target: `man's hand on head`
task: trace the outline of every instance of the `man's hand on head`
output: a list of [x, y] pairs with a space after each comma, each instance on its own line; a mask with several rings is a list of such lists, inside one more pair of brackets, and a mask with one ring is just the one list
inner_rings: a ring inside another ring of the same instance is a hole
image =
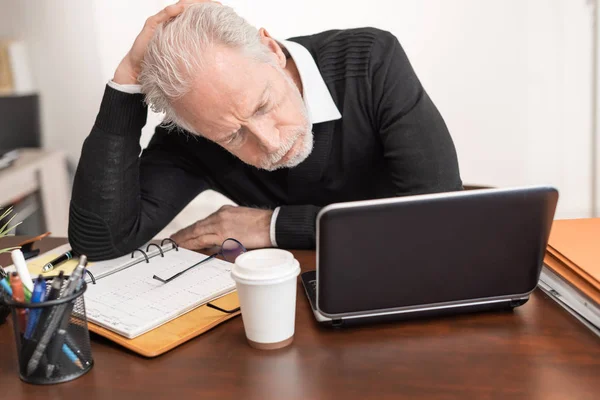
[[247, 249], [271, 247], [270, 232], [270, 224], [273, 211], [253, 208], [229, 206], [222, 206], [218, 211], [170, 236], [181, 247], [193, 250], [203, 249], [221, 245], [224, 240], [228, 238], [238, 239]]
[[132, 47], [120, 63], [114, 75], [113, 80], [115, 83], [123, 85], [130, 84], [138, 84], [137, 79], [141, 70], [141, 66], [145, 53], [157, 27], [161, 24], [177, 16], [183, 12], [188, 5], [198, 3], [210, 2], [210, 0], [181, 0], [178, 2], [168, 6], [156, 14], [147, 19], [141, 32], [136, 38]]

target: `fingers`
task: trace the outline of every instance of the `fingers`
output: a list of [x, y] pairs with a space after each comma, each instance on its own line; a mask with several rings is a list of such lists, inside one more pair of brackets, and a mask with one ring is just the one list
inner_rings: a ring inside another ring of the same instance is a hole
[[177, 232], [170, 237], [179, 244], [194, 240], [207, 235], [214, 235], [221, 236], [222, 228], [221, 224], [222, 222], [222, 214], [223, 210], [227, 209], [227, 206], [223, 206], [218, 210], [211, 214], [207, 217], [194, 223], [187, 227]]
[[156, 26], [178, 15], [184, 11], [186, 3], [178, 3], [176, 4], [170, 5], [160, 11], [156, 14], [148, 18], [146, 22], [145, 28], [153, 30]]
[[216, 226], [213, 222], [212, 216], [210, 216], [205, 219], [199, 221], [177, 232], [170, 237], [179, 244], [196, 238], [203, 235], [216, 234]]
[[[209, 0], [181, 0], [174, 4], [168, 6], [163, 9], [156, 14], [150, 17], [146, 20], [145, 29], [152, 31], [160, 24], [165, 22], [177, 16], [183, 12], [188, 5], [209, 2]], [[220, 2], [214, 2], [220, 4]]]
[[181, 14], [190, 4], [207, 2], [207, 0], [183, 0], [168, 6], [146, 20], [143, 28], [136, 38], [130, 50], [119, 65], [113, 79], [116, 83], [127, 84], [137, 84], [142, 62], [148, 45], [152, 38], [158, 26]]
[[198, 250], [221, 246], [222, 240], [220, 236], [215, 234], [207, 234], [209, 235], [204, 235], [184, 242], [178, 245], [184, 248], [191, 250]]
[[227, 226], [226, 220], [230, 219], [227, 214], [231, 210], [236, 208], [226, 205], [204, 219], [197, 222], [175, 233], [170, 238], [183, 247], [188, 248], [198, 249], [221, 245], [224, 238], [223, 236]]

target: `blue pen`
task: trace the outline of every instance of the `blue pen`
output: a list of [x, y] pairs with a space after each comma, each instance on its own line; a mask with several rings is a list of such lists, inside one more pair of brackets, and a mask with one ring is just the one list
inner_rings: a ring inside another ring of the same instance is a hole
[[3, 280], [0, 280], [0, 286], [2, 286], [2, 288], [8, 295], [8, 296], [12, 297], [12, 290], [10, 286], [5, 279], [1, 279]]
[[[31, 297], [31, 303], [39, 303], [44, 301], [45, 294], [46, 290], [46, 284], [44, 278], [40, 274], [35, 282], [33, 293]], [[35, 330], [37, 324], [41, 313], [41, 309], [35, 308], [30, 309], [28, 322], [25, 334], [25, 339], [30, 339]]]

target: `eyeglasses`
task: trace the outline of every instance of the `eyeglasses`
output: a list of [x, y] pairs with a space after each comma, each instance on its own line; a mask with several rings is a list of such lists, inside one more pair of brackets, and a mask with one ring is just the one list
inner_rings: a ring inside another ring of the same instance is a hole
[[214, 258], [220, 255], [227, 261], [234, 262], [237, 257], [241, 254], [247, 251], [245, 247], [238, 240], [231, 238], [227, 238], [222, 244], [220, 250], [216, 253], [191, 266], [180, 272], [172, 276], [167, 279], [163, 279], [156, 275], [153, 276], [153, 278], [162, 282], [167, 283], [180, 276], [191, 269], [199, 265], [209, 261]]

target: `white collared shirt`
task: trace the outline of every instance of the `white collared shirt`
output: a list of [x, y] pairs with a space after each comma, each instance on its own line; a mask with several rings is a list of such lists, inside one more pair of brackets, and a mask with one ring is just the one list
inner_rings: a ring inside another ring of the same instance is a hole
[[[303, 46], [294, 42], [285, 40], [278, 42], [288, 51], [296, 66], [299, 73], [303, 89], [303, 99], [308, 112], [309, 118], [312, 124], [316, 124], [340, 119], [341, 115], [333, 100], [317, 66], [309, 51]], [[132, 94], [141, 93], [141, 85], [121, 85], [116, 83], [111, 80], [107, 83], [113, 89]], [[273, 247], [277, 247], [275, 230], [276, 222], [280, 207], [277, 207], [274, 211], [270, 223], [270, 239]]]

